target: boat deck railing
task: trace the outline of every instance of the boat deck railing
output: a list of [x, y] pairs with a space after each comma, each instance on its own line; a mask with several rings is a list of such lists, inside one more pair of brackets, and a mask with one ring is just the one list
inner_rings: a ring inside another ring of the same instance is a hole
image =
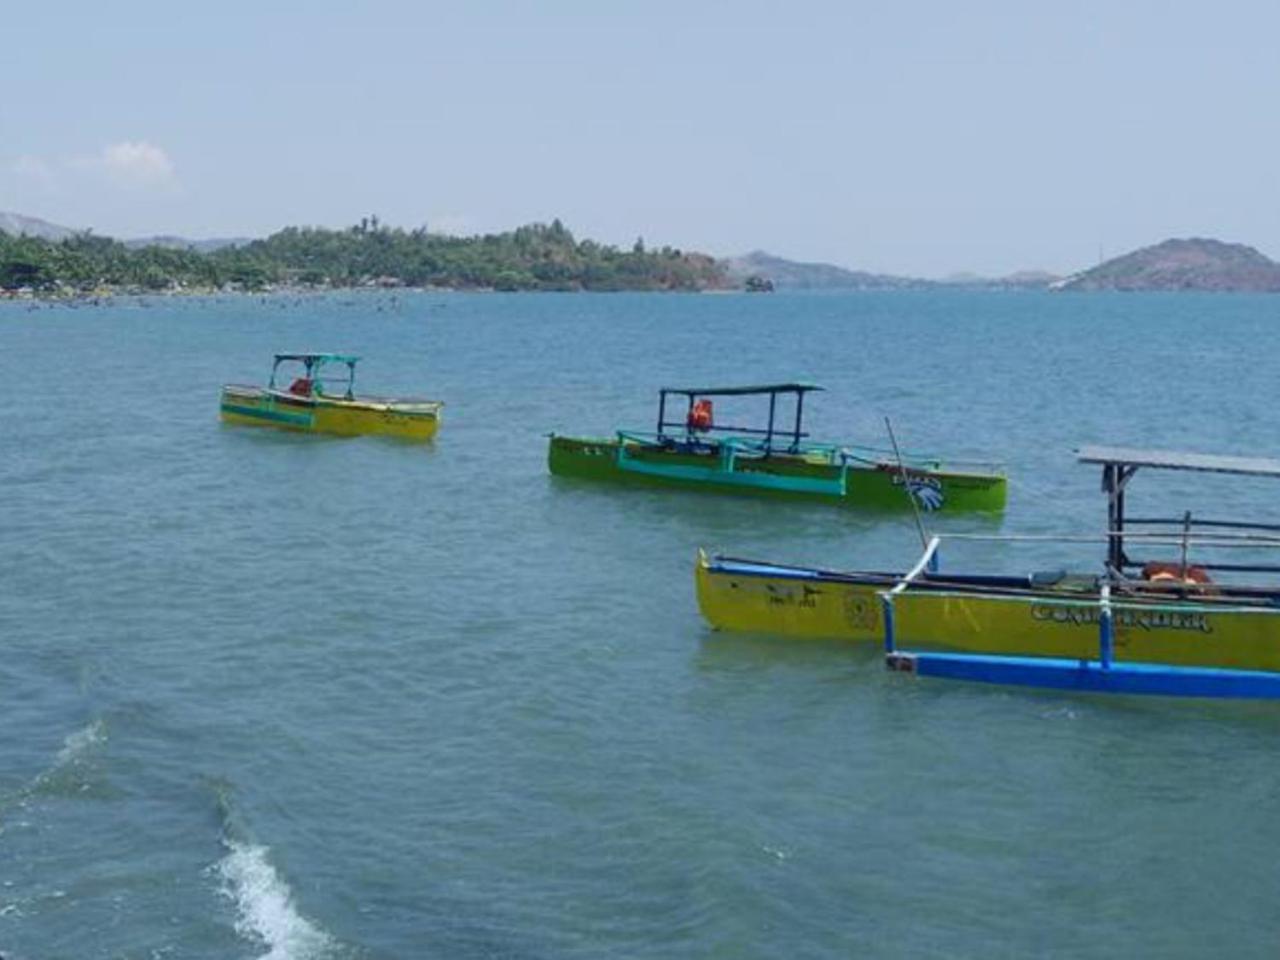
[[[649, 431], [619, 430], [617, 436], [620, 444], [633, 443], [638, 445], [711, 453], [729, 449], [734, 457], [794, 456], [813, 462], [839, 467], [858, 466], [889, 470], [901, 468], [894, 450], [863, 445], [808, 441], [785, 442], [786, 437], [760, 438], [753, 431], [712, 437], [695, 433], [661, 433]], [[902, 466], [914, 471], [939, 471], [947, 468], [997, 473], [1003, 472], [1003, 465], [992, 461], [943, 458], [930, 454], [903, 451]]]
[[[963, 578], [949, 578], [941, 572], [941, 548], [944, 541], [1095, 543], [1106, 544], [1110, 538], [1108, 534], [1080, 535], [1012, 535], [961, 533], [931, 536], [919, 561], [888, 588], [879, 592], [885, 612], [885, 649], [892, 651], [897, 640], [893, 628], [893, 603], [908, 589], [913, 597], [929, 596], [954, 598], [967, 593], [994, 601], [1022, 603], [1034, 601], [1037, 605], [1176, 613], [1199, 612], [1264, 612], [1280, 614], [1280, 587], [1236, 584], [1190, 582], [1184, 579], [1150, 580], [1131, 577], [1110, 568], [1097, 577], [1095, 591], [1064, 595], [1051, 584], [1037, 585], [1031, 576], [1023, 588], [1006, 584], [988, 584]], [[1228, 549], [1280, 549], [1280, 536], [1243, 533], [1193, 537], [1175, 535], [1169, 532], [1126, 533], [1126, 537], [1150, 545]], [[1265, 572], [1280, 571], [1278, 566], [1266, 564], [1226, 564], [1184, 560], [1185, 567], [1206, 570]], [[1214, 526], [1264, 526], [1217, 521]]]
[[397, 408], [409, 410], [428, 411], [441, 408], [444, 404], [440, 401], [417, 397], [403, 397], [357, 394], [351, 397], [322, 394], [317, 394], [318, 398], [337, 402], [377, 406], [385, 408]]
[[[1003, 475], [1007, 466], [999, 461], [984, 459], [947, 457], [902, 450], [902, 460], [907, 469], [949, 470]], [[839, 446], [840, 454], [851, 462], [859, 462], [880, 468], [895, 469], [899, 466], [897, 452], [891, 448], [854, 444], [845, 444]]]
[[[728, 437], [709, 440], [691, 436], [684, 437], [634, 431], [617, 431], [616, 463], [620, 470], [691, 483], [711, 482], [780, 492], [842, 497], [847, 493], [848, 464], [833, 460], [830, 446], [803, 442], [789, 445], [781, 450], [750, 438]], [[743, 464], [756, 464], [774, 455], [798, 458], [806, 462], [839, 467], [835, 476], [814, 476], [799, 474], [781, 474], [748, 467], [743, 470]], [[709, 462], [693, 464], [636, 456], [638, 450], [655, 449], [707, 455]]]
[[[1230, 563], [1212, 559], [1192, 558], [1193, 550], [1238, 551], [1265, 551], [1280, 550], [1280, 526], [1230, 521], [1207, 521], [1203, 524], [1214, 531], [1203, 534], [1191, 533], [1188, 528], [1145, 531], [1120, 530], [1100, 533], [1068, 534], [993, 534], [955, 533], [935, 535], [929, 542], [927, 552], [933, 561], [928, 573], [937, 574], [941, 543], [978, 542], [1022, 544], [1087, 544], [1108, 545], [1116, 536], [1138, 547], [1174, 547], [1179, 555], [1173, 561], [1165, 558], [1127, 559], [1122, 570], [1108, 566], [1100, 577], [1118, 588], [1140, 584], [1144, 591], [1174, 590], [1185, 591], [1196, 586], [1179, 580], [1167, 583], [1130, 576], [1126, 571], [1140, 569], [1153, 562], [1189, 569], [1235, 573], [1280, 573], [1280, 564], [1264, 563]], [[1231, 590], [1250, 590], [1247, 586], [1230, 585]], [[1223, 583], [1202, 586], [1227, 587]], [[1266, 592], [1274, 593], [1278, 588], [1265, 588]], [[1170, 521], [1151, 521], [1164, 524]]]

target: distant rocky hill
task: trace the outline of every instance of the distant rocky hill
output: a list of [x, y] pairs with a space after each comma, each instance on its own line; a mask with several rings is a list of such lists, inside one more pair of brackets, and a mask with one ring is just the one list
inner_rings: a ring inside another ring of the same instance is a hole
[[732, 281], [740, 285], [753, 276], [769, 280], [780, 290], [855, 289], [900, 289], [931, 286], [929, 281], [850, 270], [826, 263], [799, 262], [788, 260], [760, 251], [753, 252], [721, 261]]
[[[42, 219], [12, 212], [0, 211], [0, 232], [15, 236], [30, 236], [53, 242], [64, 240], [84, 231], [52, 223]], [[252, 241], [248, 238], [220, 238], [197, 240], [167, 235], [125, 240], [124, 244], [132, 250], [152, 246], [178, 250], [192, 249], [204, 253], [230, 246], [242, 246]]]
[[1280, 266], [1252, 247], [1203, 238], [1168, 240], [1107, 261], [1091, 269], [1052, 284], [1054, 289], [1078, 291], [1114, 290], [1121, 291], [1211, 291], [1280, 292]]
[[15, 236], [30, 236], [54, 242], [73, 236], [77, 232], [73, 229], [48, 222], [37, 218], [10, 212], [0, 211], [0, 232]]
[[969, 273], [954, 274], [941, 280], [931, 280], [850, 270], [832, 264], [791, 261], [759, 250], [744, 255], [725, 259], [722, 263], [735, 285], [743, 285], [751, 276], [771, 281], [779, 289], [804, 290], [890, 290], [956, 287], [979, 289], [1045, 289], [1060, 278], [1056, 275], [1041, 271], [1027, 270], [1001, 277], [987, 277]]

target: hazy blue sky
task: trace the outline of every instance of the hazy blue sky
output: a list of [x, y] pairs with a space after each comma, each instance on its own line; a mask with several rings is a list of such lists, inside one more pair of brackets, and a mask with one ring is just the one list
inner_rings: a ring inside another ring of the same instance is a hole
[[389, 223], [462, 232], [493, 231], [558, 216], [579, 235], [627, 245], [636, 238], [724, 255], [756, 248], [870, 270], [930, 275], [1043, 267], [1064, 272], [1169, 236], [1207, 235], [1251, 244], [1280, 258], [1280, 3], [1006, 2], [644, 2], [454, 3], [374, 2], [62, 3], [9, 4], [0, 49], [0, 207], [110, 234], [259, 235], [289, 224], [346, 225], [373, 211]]

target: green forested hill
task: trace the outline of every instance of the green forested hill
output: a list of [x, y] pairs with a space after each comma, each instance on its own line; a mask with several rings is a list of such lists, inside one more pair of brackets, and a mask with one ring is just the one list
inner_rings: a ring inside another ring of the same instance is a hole
[[710, 256], [671, 249], [646, 250], [640, 240], [630, 252], [588, 240], [579, 241], [559, 222], [527, 225], [510, 232], [470, 237], [454, 237], [385, 227], [374, 217], [346, 230], [290, 227], [264, 239], [208, 252], [151, 245], [134, 250], [113, 239], [83, 233], [57, 242], [0, 233], [0, 289], [28, 288], [41, 292], [88, 292], [104, 288], [177, 289], [263, 288], [274, 285], [351, 286], [375, 284], [509, 290], [695, 290], [722, 288], [729, 284], [724, 269]]

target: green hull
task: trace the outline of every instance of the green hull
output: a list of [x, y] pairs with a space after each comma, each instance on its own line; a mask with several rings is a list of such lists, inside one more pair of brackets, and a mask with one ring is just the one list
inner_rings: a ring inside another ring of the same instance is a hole
[[[549, 470], [556, 475], [635, 485], [740, 494], [891, 510], [910, 509], [910, 502], [904, 491], [901, 471], [889, 462], [834, 464], [813, 456], [799, 456], [776, 452], [767, 457], [725, 458], [724, 448], [693, 452], [610, 438], [577, 438], [551, 435], [548, 459]], [[908, 466], [908, 478], [917, 503], [924, 511], [1003, 511], [1008, 488], [1004, 476], [992, 473], [970, 473]]]

